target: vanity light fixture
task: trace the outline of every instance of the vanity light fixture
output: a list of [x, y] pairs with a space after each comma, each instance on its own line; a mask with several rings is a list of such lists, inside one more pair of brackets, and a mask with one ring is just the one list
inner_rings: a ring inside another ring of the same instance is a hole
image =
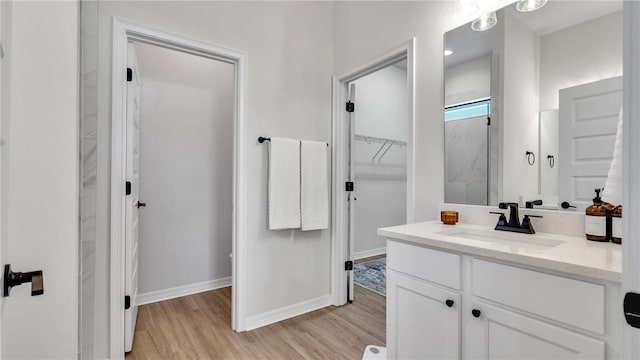
[[444, 52], [444, 56], [449, 56], [453, 54], [453, 51], [449, 49], [445, 49]]
[[485, 14], [480, 17], [472, 22], [471, 26], [472, 30], [477, 31], [485, 31], [490, 29], [494, 27], [497, 23], [497, 19], [496, 12], [491, 12], [486, 14]]
[[545, 6], [548, 1], [549, 0], [518, 0], [517, 4], [516, 5], [516, 9], [520, 12], [529, 12], [537, 10]]

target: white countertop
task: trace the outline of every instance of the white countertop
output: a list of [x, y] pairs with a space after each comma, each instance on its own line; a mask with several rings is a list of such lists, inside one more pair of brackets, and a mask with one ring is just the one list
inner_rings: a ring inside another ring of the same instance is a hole
[[511, 233], [515, 239], [527, 239], [544, 238], [562, 241], [564, 243], [548, 249], [529, 249], [502, 243], [495, 243], [446, 235], [438, 232], [466, 229], [484, 231], [495, 231], [492, 226], [486, 226], [465, 224], [445, 225], [438, 221], [427, 222], [403, 225], [378, 229], [378, 235], [388, 238], [396, 239], [420, 245], [472, 255], [481, 256], [544, 269], [602, 280], [617, 282], [621, 282], [621, 246], [616, 244], [592, 242], [583, 237], [579, 237], [542, 233], [538, 233], [534, 235], [518, 234], [500, 231], [496, 231], [501, 237]]

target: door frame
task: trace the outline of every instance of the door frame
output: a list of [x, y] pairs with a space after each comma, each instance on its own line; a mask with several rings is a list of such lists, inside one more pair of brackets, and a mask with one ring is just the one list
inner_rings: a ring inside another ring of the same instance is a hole
[[348, 246], [348, 223], [349, 219], [348, 204], [344, 183], [348, 178], [349, 173], [348, 164], [348, 143], [350, 139], [348, 131], [348, 124], [349, 118], [344, 108], [348, 98], [348, 84], [353, 81], [377, 71], [402, 59], [406, 59], [407, 63], [408, 130], [407, 153], [407, 223], [415, 222], [415, 200], [414, 196], [415, 176], [415, 151], [414, 147], [415, 111], [415, 37], [356, 67], [338, 76], [333, 76], [332, 87], [332, 141], [334, 145], [332, 153], [332, 219], [331, 290], [333, 305], [338, 306], [343, 305], [348, 301], [347, 285], [348, 281], [347, 273], [344, 269], [344, 263], [349, 259]]
[[[640, 292], [640, 222], [628, 220], [640, 217], [640, 144], [636, 141], [640, 136], [640, 107], [637, 100], [640, 96], [640, 3], [635, 1], [625, 1], [623, 13], [623, 124], [623, 168], [624, 178], [622, 200], [624, 211], [622, 253], [622, 277], [621, 298], [629, 291]], [[623, 321], [621, 358], [628, 359], [635, 359], [640, 358], [640, 329], [633, 328]], [[621, 312], [623, 311], [622, 304], [616, 304]]]
[[110, 350], [111, 358], [120, 359], [124, 358], [124, 275], [125, 203], [124, 199], [126, 140], [126, 91], [127, 41], [137, 41], [229, 63], [234, 65], [235, 82], [233, 174], [233, 225], [232, 248], [232, 315], [231, 328], [236, 331], [246, 331], [246, 233], [247, 229], [246, 140], [246, 105], [248, 56], [246, 52], [215, 45], [149, 28], [114, 16], [113, 20], [112, 95], [111, 171], [110, 220]]

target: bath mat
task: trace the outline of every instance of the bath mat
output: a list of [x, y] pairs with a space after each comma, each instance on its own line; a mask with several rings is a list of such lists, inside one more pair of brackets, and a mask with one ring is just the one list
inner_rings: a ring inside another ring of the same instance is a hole
[[386, 258], [360, 263], [354, 265], [354, 283], [367, 289], [377, 293], [383, 296], [386, 296]]

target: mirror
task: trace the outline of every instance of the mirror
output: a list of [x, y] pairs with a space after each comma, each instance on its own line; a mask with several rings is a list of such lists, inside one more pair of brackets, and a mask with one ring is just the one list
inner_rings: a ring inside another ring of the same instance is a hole
[[595, 189], [604, 187], [612, 157], [622, 99], [622, 1], [568, 1], [550, 0], [546, 5], [536, 11], [518, 12], [515, 3], [448, 32], [444, 35], [445, 123], [445, 203], [451, 203], [495, 206], [500, 202], [519, 202], [523, 206], [530, 201], [543, 200], [536, 208], [563, 209], [558, 205], [565, 201], [576, 207], [568, 210], [582, 210], [591, 203]]

